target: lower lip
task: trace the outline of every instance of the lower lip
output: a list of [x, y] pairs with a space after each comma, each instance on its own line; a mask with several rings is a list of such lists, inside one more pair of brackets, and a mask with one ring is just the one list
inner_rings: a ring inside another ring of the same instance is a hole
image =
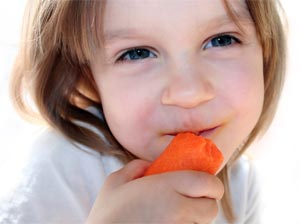
[[210, 137], [213, 133], [218, 127], [216, 127], [214, 128], [202, 131], [198, 133], [198, 136], [201, 136], [206, 138]]
[[[202, 131], [201, 130], [198, 134], [197, 132], [197, 135], [200, 136], [207, 138], [211, 136], [215, 131], [218, 127], [213, 128], [209, 129]], [[174, 136], [175, 136], [179, 133], [171, 133], [173, 134], [169, 134], [167, 135]]]

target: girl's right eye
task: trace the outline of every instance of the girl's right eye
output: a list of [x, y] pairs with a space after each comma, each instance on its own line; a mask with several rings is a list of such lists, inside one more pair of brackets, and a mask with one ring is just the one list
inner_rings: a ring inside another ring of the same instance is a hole
[[117, 62], [132, 61], [138, 60], [142, 60], [148, 58], [153, 58], [157, 56], [149, 50], [144, 48], [132, 48], [134, 49], [130, 49], [121, 55], [117, 60]]

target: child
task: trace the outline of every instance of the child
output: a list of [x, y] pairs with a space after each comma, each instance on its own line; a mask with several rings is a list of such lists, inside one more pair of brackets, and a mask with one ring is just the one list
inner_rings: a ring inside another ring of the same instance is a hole
[[[4, 201], [1, 208], [3, 212], [2, 221], [9, 223], [208, 223], [259, 223], [259, 191], [254, 170], [249, 160], [241, 156], [253, 140], [267, 129], [274, 115], [284, 78], [285, 56], [285, 42], [277, 1], [197, 0], [190, 1], [176, 0], [121, 0], [99, 1], [53, 1], [29, 1], [25, 21], [23, 43], [15, 65], [13, 83], [13, 93], [17, 106], [23, 111], [31, 112], [23, 98], [25, 87], [30, 93], [39, 113], [55, 131], [48, 131], [35, 143], [31, 159], [25, 168], [22, 180], [10, 197]], [[191, 171], [173, 172], [143, 177], [146, 168], [163, 150], [177, 133], [189, 131], [213, 140], [224, 154], [224, 161], [217, 176]]]

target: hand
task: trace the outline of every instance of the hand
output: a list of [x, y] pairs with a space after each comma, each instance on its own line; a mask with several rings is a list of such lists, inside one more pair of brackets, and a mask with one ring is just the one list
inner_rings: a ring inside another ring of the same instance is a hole
[[222, 197], [224, 190], [223, 185], [217, 177], [206, 173], [193, 171], [179, 171], [160, 174], [141, 178], [149, 164], [148, 162], [140, 160], [134, 160], [118, 171], [110, 175], [107, 179], [96, 200], [87, 220], [86, 224], [131, 223], [210, 223], [216, 216], [218, 211], [217, 202]]

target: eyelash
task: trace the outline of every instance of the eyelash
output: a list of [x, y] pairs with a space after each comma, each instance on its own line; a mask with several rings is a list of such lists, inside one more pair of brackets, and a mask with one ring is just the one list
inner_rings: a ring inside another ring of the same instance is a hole
[[[205, 50], [215, 47], [222, 48], [227, 47], [234, 44], [240, 44], [242, 43], [241, 40], [234, 36], [230, 34], [225, 34], [227, 33], [223, 34], [219, 34], [211, 38], [210, 39], [205, 45], [203, 48]], [[143, 54], [146, 50], [148, 56], [152, 54], [156, 57], [156, 54], [155, 54], [145, 47], [136, 47], [128, 49], [119, 57], [118, 56], [117, 62], [135, 61], [144, 59], [146, 58], [138, 59], [124, 59], [131, 53], [137, 53], [139, 50], [139, 54]], [[217, 45], [218, 46], [213, 46], [213, 41], [215, 45], [216, 43]], [[224, 38], [227, 38], [227, 40], [224, 40]], [[138, 57], [141, 56], [143, 55], [138, 55]], [[225, 45], [222, 45], [222, 41], [223, 43]]]
[[[213, 47], [211, 43], [214, 41], [218, 41], [217, 40], [221, 41], [221, 38], [227, 37], [225, 38], [230, 38], [230, 41], [233, 41], [233, 43], [231, 42], [230, 44], [226, 44], [223, 46], [214, 46], [217, 47], [227, 47], [234, 44], [240, 44], [242, 43], [241, 40], [234, 36], [230, 34], [226, 34], [227, 33], [223, 34], [220, 34], [215, 36], [209, 39], [211, 40], [207, 43], [205, 45], [203, 49], [205, 50]], [[211, 46], [208, 47], [209, 43]], [[227, 40], [228, 42], [228, 39]]]
[[130, 55], [128, 54], [134, 52], [137, 53], [139, 51], [143, 51], [144, 54], [146, 50], [149, 54], [152, 54], [156, 56], [155, 54], [145, 47], [133, 47], [135, 48], [131, 48], [125, 51], [117, 60], [117, 62], [132, 61], [138, 60], [136, 59], [131, 59], [133, 60], [126, 59], [124, 58], [128, 55]]

